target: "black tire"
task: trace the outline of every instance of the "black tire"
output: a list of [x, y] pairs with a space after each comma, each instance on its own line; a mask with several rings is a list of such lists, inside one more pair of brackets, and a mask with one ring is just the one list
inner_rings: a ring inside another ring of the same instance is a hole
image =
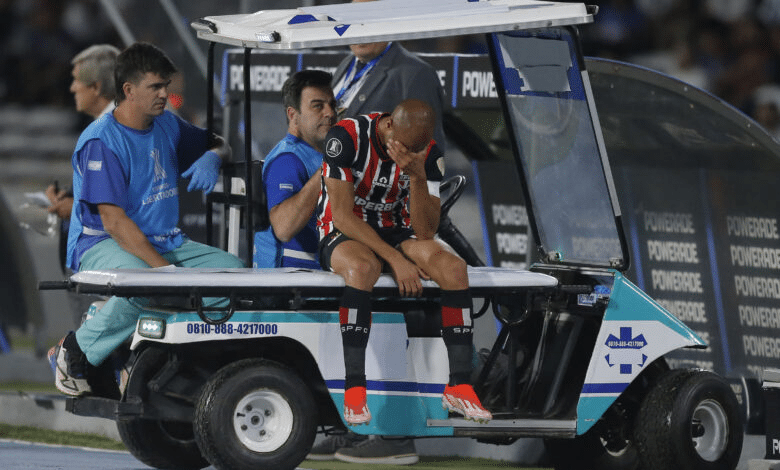
[[556, 470], [639, 470], [639, 458], [630, 429], [634, 422], [621, 402], [616, 402], [605, 415], [610, 414], [608, 421], [601, 421], [583, 435], [570, 439], [545, 439], [545, 445], [549, 459]]
[[674, 370], [665, 375], [650, 391], [641, 405], [634, 432], [642, 468], [646, 470], [680, 469], [693, 470], [733, 470], [739, 462], [743, 439], [743, 421], [737, 400], [728, 383], [716, 374], [698, 370]]
[[593, 427], [583, 435], [570, 439], [545, 439], [548, 457], [556, 470], [638, 470], [640, 466], [640, 459], [634, 436], [635, 420], [644, 397], [652, 386], [669, 371], [668, 366], [662, 359], [649, 365], [646, 369], [610, 407]]
[[[121, 439], [131, 454], [140, 461], [154, 468], [169, 470], [178, 470], [201, 469], [209, 466], [209, 462], [203, 457], [196, 443], [192, 423], [171, 422], [138, 418], [123, 419], [117, 421], [117, 426]], [[156, 348], [148, 348], [140, 353], [133, 366], [128, 382], [125, 399], [129, 398], [133, 399], [138, 398], [143, 401], [148, 395], [146, 384], [166, 363], [168, 356], [166, 352]]]
[[292, 470], [302, 462], [311, 449], [316, 433], [316, 420], [317, 412], [314, 399], [308, 387], [300, 377], [289, 368], [276, 362], [259, 359], [245, 359], [223, 367], [207, 383], [196, 406], [195, 431], [196, 439], [204, 455], [217, 469]]
[[552, 465], [556, 470], [638, 470], [638, 459], [636, 449], [633, 445], [628, 444], [618, 449], [609, 449], [598, 433], [590, 431], [572, 439], [545, 439], [545, 446]]

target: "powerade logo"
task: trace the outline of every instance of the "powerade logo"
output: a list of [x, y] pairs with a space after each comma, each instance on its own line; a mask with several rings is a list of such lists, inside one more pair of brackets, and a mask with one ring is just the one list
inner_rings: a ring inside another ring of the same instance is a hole
[[[250, 90], [254, 92], [276, 92], [281, 91], [283, 85], [286, 80], [293, 72], [292, 67], [283, 65], [250, 65], [249, 82]], [[230, 65], [230, 90], [240, 91], [244, 91], [243, 65]]]

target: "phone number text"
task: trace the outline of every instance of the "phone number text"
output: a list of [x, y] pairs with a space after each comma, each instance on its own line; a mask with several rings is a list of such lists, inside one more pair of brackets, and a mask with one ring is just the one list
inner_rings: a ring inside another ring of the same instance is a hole
[[213, 325], [205, 323], [187, 323], [187, 334], [194, 334], [198, 335], [207, 334], [222, 334], [230, 335], [234, 334], [245, 335], [274, 335], [278, 334], [278, 326], [275, 324], [261, 323], [228, 323]]

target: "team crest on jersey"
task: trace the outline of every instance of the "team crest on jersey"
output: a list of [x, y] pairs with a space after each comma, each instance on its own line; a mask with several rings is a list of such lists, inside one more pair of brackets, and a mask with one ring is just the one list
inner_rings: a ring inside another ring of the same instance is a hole
[[152, 158], [154, 163], [154, 181], [159, 181], [157, 180], [165, 179], [167, 175], [165, 170], [160, 162], [160, 153], [158, 149], [155, 148], [150, 151], [150, 158]]
[[410, 178], [407, 174], [403, 173], [399, 175], [399, 185], [402, 190], [404, 190], [408, 188], [410, 184]]
[[342, 145], [340, 141], [336, 138], [331, 138], [326, 145], [326, 153], [331, 157], [337, 157], [341, 154], [342, 150]]

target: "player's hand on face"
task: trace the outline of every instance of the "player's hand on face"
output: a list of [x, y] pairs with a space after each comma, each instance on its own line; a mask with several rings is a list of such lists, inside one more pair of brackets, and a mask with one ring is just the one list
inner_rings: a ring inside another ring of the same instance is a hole
[[425, 161], [429, 149], [429, 145], [419, 152], [413, 152], [407, 147], [399, 141], [390, 139], [387, 143], [387, 153], [396, 163], [401, 169], [405, 173], [411, 177], [418, 177], [425, 178]]
[[422, 279], [427, 280], [431, 278], [419, 267], [404, 257], [395, 262], [390, 264], [391, 270], [399, 289], [401, 296], [406, 297], [419, 297], [422, 293]]

